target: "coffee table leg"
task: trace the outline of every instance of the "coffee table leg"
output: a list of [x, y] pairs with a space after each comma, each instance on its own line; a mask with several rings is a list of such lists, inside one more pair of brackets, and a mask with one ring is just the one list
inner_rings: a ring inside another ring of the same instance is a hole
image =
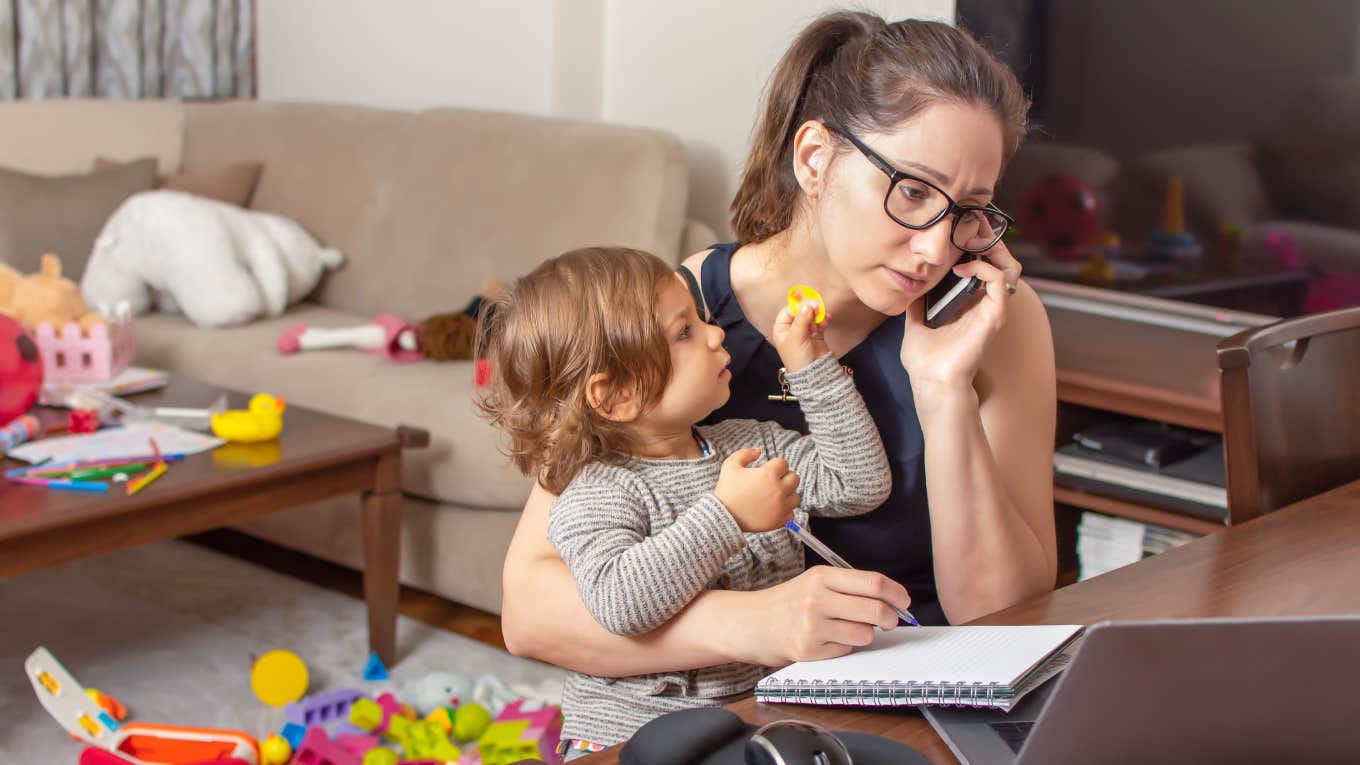
[[400, 453], [380, 457], [376, 470], [375, 490], [364, 494], [362, 504], [364, 571], [364, 591], [367, 608], [370, 649], [376, 652], [389, 668], [396, 661], [396, 627], [399, 586], [400, 533], [401, 529]]

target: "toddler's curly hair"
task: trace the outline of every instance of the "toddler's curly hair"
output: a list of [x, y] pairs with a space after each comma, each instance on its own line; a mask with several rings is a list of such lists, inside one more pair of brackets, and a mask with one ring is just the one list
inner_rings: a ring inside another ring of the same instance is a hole
[[637, 450], [628, 424], [611, 421], [589, 406], [586, 384], [595, 373], [605, 373], [607, 388], [600, 407], [607, 410], [625, 390], [636, 394], [643, 412], [658, 401], [671, 375], [670, 350], [656, 313], [657, 293], [664, 280], [676, 278], [676, 270], [655, 255], [619, 246], [576, 249], [544, 262], [514, 284], [506, 294], [484, 305], [478, 339], [478, 353], [490, 359], [492, 372], [489, 393], [478, 402], [480, 413], [510, 436], [506, 453], [524, 474], [535, 474], [547, 490], [560, 494], [585, 465], [595, 460], [625, 464]]

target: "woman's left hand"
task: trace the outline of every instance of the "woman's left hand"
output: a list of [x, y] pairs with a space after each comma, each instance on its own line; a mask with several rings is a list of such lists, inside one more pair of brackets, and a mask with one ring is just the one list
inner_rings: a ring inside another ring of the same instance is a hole
[[982, 280], [986, 294], [948, 324], [932, 329], [924, 324], [925, 300], [918, 299], [907, 309], [904, 335], [901, 348], [901, 361], [918, 393], [931, 386], [958, 387], [971, 385], [986, 346], [1005, 323], [1008, 300], [1017, 284], [1023, 267], [1002, 242], [998, 243], [981, 256], [971, 261], [953, 266], [954, 273], [962, 277], [975, 276]]

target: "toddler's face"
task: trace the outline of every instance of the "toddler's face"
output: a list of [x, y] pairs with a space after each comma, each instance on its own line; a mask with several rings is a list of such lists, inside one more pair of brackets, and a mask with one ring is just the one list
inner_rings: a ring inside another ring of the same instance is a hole
[[670, 348], [672, 374], [659, 402], [646, 416], [650, 419], [671, 425], [686, 426], [696, 423], [727, 402], [730, 395], [730, 357], [723, 347], [724, 332], [721, 328], [704, 322], [699, 318], [692, 297], [678, 273], [674, 279], [666, 282], [658, 290], [658, 317]]

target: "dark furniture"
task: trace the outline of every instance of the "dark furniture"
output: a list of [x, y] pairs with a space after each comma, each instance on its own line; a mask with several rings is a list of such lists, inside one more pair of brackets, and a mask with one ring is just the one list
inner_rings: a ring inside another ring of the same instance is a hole
[[1217, 345], [1217, 360], [1221, 373], [1230, 523], [1237, 524], [1360, 477], [1360, 307], [1290, 319], [1228, 337]]
[[[390, 667], [395, 660], [400, 524], [400, 463], [403, 444], [419, 445], [422, 434], [394, 431], [291, 405], [284, 415], [285, 430], [277, 441], [250, 445], [232, 444], [173, 463], [167, 474], [141, 492], [129, 497], [116, 485], [107, 493], [70, 492], [0, 482], [0, 578], [97, 554], [238, 523], [249, 518], [344, 494], [359, 494], [364, 538], [364, 592], [367, 605], [370, 645]], [[166, 390], [130, 397], [135, 403], [202, 407], [227, 392], [232, 408], [244, 408], [249, 397], [177, 377]], [[7, 459], [0, 464], [6, 471], [24, 464]]]
[[[1208, 617], [1253, 617], [1360, 613], [1360, 517], [1360, 485], [1360, 480], [1238, 526], [1233, 526], [1170, 551], [976, 620], [974, 624], [1090, 624], [1103, 620]], [[759, 704], [749, 697], [728, 707], [754, 725], [787, 718], [811, 721], [836, 730], [854, 730], [886, 736], [916, 748], [938, 765], [955, 764], [956, 759], [919, 713], [909, 709], [865, 709]], [[579, 761], [593, 765], [618, 762], [618, 746]]]

